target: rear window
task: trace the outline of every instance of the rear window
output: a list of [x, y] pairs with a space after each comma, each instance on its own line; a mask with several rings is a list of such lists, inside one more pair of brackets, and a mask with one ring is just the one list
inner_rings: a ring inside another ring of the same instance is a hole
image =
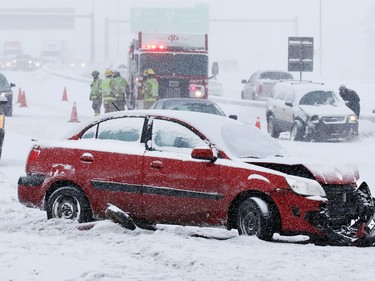
[[290, 73], [286, 72], [265, 72], [260, 75], [260, 79], [280, 80], [288, 80], [293, 79], [293, 77]]

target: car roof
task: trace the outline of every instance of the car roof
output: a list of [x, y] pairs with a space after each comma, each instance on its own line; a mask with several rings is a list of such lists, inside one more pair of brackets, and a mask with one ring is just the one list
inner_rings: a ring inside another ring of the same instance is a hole
[[296, 95], [302, 95], [308, 92], [316, 90], [329, 91], [334, 91], [333, 89], [320, 82], [304, 81], [295, 80], [291, 81], [286, 80], [276, 83], [276, 84], [273, 91], [277, 91], [281, 88], [286, 88], [293, 89]]
[[193, 103], [210, 104], [217, 104], [214, 102], [206, 99], [188, 98], [164, 98], [157, 101], [160, 102], [171, 102], [171, 103], [175, 102], [182, 103]]
[[222, 125], [235, 123], [245, 125], [247, 124], [234, 119], [219, 115], [188, 111], [162, 110], [146, 109], [148, 110], [132, 110], [115, 112], [107, 113], [87, 119], [64, 134], [61, 138], [66, 139], [75, 135], [91, 124], [99, 122], [102, 120], [127, 116], [142, 117], [148, 116], [155, 117], [164, 117], [173, 119], [177, 119], [196, 128], [209, 138], [217, 140], [222, 138], [220, 137]]

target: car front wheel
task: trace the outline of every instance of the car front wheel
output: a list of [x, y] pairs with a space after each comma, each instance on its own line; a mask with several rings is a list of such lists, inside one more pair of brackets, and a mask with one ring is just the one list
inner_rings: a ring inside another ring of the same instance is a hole
[[277, 130], [276, 121], [275, 123], [275, 119], [272, 115], [268, 117], [267, 122], [267, 130], [270, 136], [274, 138], [278, 138], [280, 134], [281, 133]]
[[293, 124], [292, 129], [290, 135], [290, 139], [294, 141], [301, 141], [303, 140], [304, 132], [304, 128], [301, 122], [295, 121]]
[[270, 209], [268, 204], [263, 200], [257, 197], [250, 197], [242, 202], [238, 210], [237, 219], [237, 228], [240, 236], [241, 235], [257, 236], [259, 239], [268, 241], [272, 240], [274, 229], [274, 225]]
[[47, 202], [47, 219], [56, 218], [68, 219], [80, 222], [80, 223], [92, 221], [93, 217], [91, 207], [87, 198], [83, 192], [74, 187], [66, 186], [58, 189], [52, 193]]

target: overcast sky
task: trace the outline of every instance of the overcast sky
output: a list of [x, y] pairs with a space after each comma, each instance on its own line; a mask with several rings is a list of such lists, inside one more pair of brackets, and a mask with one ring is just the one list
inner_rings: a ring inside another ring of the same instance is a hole
[[[301, 36], [314, 37], [315, 50], [314, 72], [306, 75], [313, 77], [321, 74], [326, 77], [340, 78], [362, 77], [369, 79], [375, 73], [372, 69], [375, 54], [372, 50], [373, 36], [375, 29], [372, 15], [375, 9], [371, 0], [361, 0], [357, 1], [345, 0], [254, 0], [250, 1], [238, 0], [227, 1], [219, 0], [164, 1], [160, 0], [72, 0], [58, 1], [16, 0], [10, 1], [0, 0], [0, 4], [3, 9], [14, 8], [31, 8], [74, 7], [76, 15], [89, 15], [93, 10], [95, 15], [95, 61], [105, 61], [105, 20], [129, 20], [131, 7], [144, 8], [164, 7], [168, 8], [179, 7], [191, 8], [198, 4], [209, 4], [209, 46], [212, 61], [231, 61], [237, 63], [242, 75], [249, 75], [258, 69], [270, 68], [287, 69], [287, 36]], [[51, 31], [19, 30], [8, 31], [0, 30], [1, 44], [6, 40], [19, 40], [23, 42], [25, 51], [38, 56], [43, 40], [60, 38], [69, 41], [71, 52], [78, 57], [90, 60], [90, 27], [88, 18], [78, 18], [74, 30]], [[135, 36], [130, 31], [130, 23], [109, 23], [108, 28], [108, 60], [126, 63], [126, 54], [130, 40]], [[213, 22], [212, 19], [221, 20], [228, 19], [237, 20], [237, 22]], [[239, 20], [261, 20], [258, 22], [247, 22]]]

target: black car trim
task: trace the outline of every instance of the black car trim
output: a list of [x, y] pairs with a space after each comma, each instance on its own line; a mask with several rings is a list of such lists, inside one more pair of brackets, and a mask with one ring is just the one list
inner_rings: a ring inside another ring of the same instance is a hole
[[166, 187], [145, 186], [130, 184], [125, 184], [113, 182], [109, 182], [97, 180], [90, 180], [95, 189], [124, 192], [135, 193], [152, 194], [157, 195], [179, 197], [185, 197], [205, 199], [216, 200], [220, 200], [224, 198], [224, 195], [216, 193], [204, 192], [175, 189]]
[[18, 181], [18, 185], [23, 186], [40, 186], [44, 180], [46, 176], [43, 174], [28, 174], [30, 175], [20, 177]]

